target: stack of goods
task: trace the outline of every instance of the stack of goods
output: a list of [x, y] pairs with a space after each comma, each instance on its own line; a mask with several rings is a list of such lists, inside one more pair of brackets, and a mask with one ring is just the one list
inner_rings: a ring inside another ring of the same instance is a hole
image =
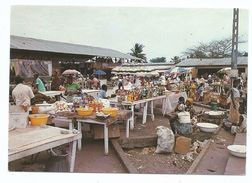
[[93, 112], [98, 112], [96, 111], [100, 112], [103, 107], [103, 103], [95, 99], [91, 101], [89, 101], [88, 106], [92, 108], [93, 110]]

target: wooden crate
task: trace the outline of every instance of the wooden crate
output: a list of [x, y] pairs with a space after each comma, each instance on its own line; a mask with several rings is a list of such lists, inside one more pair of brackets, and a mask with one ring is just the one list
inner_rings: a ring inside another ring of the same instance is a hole
[[[119, 124], [112, 124], [114, 125], [110, 125], [108, 129], [108, 134], [109, 138], [116, 138], [120, 137], [120, 131]], [[94, 139], [103, 139], [104, 137], [104, 127], [101, 125], [92, 125], [93, 135], [94, 135]]]

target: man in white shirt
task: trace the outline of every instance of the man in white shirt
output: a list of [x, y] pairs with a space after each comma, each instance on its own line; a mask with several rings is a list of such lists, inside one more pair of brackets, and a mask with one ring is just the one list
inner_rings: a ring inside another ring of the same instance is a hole
[[28, 85], [23, 84], [24, 79], [22, 77], [18, 76], [16, 76], [15, 81], [17, 85], [16, 86], [13, 90], [12, 92], [12, 96], [14, 100], [16, 105], [20, 106], [25, 110], [23, 111], [27, 112], [31, 104], [31, 100], [34, 96], [34, 94], [31, 88], [32, 87], [26, 86]]

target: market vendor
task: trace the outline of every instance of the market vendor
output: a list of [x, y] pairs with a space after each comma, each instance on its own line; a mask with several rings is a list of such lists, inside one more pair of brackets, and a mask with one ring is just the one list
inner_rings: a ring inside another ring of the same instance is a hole
[[236, 124], [238, 125], [239, 123], [240, 115], [239, 111], [240, 103], [239, 105], [240, 99], [240, 93], [238, 89], [239, 83], [240, 85], [240, 81], [239, 79], [235, 79], [233, 82], [233, 87], [231, 88], [229, 101], [230, 101], [231, 104], [230, 105], [229, 118], [228, 118], [231, 123]]
[[203, 81], [202, 83], [200, 83], [196, 90], [196, 101], [203, 101], [203, 95], [204, 87], [205, 85]]
[[57, 71], [54, 71], [52, 75], [51, 90], [56, 91], [58, 91], [61, 84], [62, 83]]
[[67, 80], [65, 86], [64, 86], [66, 90], [65, 89], [65, 94], [67, 97], [67, 102], [72, 102], [73, 98], [76, 96], [80, 96], [81, 94], [81, 88], [79, 84], [78, 83], [74, 83], [73, 80], [73, 76], [71, 75], [70, 74], [67, 78]]
[[16, 105], [20, 106], [25, 110], [23, 111], [27, 112], [31, 104], [31, 99], [34, 98], [34, 94], [31, 87], [27, 86], [28, 85], [23, 84], [24, 79], [20, 76], [16, 76], [15, 80], [16, 86], [13, 90], [12, 92], [12, 96]]
[[190, 115], [190, 113], [188, 114], [186, 110], [187, 108], [186, 103], [184, 97], [179, 97], [179, 100], [177, 105], [173, 113], [171, 114], [170, 123], [171, 128], [174, 134], [179, 134], [184, 135], [192, 133], [192, 125], [186, 121], [181, 122], [179, 119], [179, 115], [183, 114], [184, 115]]
[[45, 86], [43, 82], [39, 77], [39, 75], [37, 72], [35, 75], [34, 73], [34, 77], [33, 86], [34, 88], [38, 89], [39, 92], [45, 92], [46, 90]]
[[189, 93], [189, 98], [192, 98], [195, 102], [196, 98], [196, 92], [197, 84], [195, 80], [194, 79], [191, 83]]
[[34, 98], [32, 98], [31, 103], [32, 105], [39, 104], [43, 104], [41, 103], [45, 102], [50, 104], [56, 102], [56, 99], [54, 98], [52, 98], [41, 93], [39, 93], [37, 89], [35, 89], [33, 90], [34, 96]]
[[108, 99], [107, 94], [106, 96], [107, 89], [107, 85], [103, 84], [101, 88], [101, 89], [98, 94], [98, 98], [104, 99]]
[[193, 99], [192, 98], [188, 98], [185, 103], [186, 107], [185, 106], [185, 111], [189, 112], [190, 114], [190, 118], [192, 119], [195, 114], [195, 109], [193, 107]]

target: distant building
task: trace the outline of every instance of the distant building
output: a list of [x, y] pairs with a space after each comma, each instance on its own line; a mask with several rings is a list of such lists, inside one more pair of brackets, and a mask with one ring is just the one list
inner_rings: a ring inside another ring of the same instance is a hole
[[[200, 59], [192, 58], [190, 59], [186, 59], [177, 64], [176, 65], [176, 66], [181, 67], [195, 67], [197, 70], [197, 75], [200, 76], [202, 75], [215, 73], [219, 70], [226, 67], [231, 67], [231, 58], [218, 58], [220, 59], [214, 58], [208, 58]], [[247, 74], [248, 62], [248, 57], [238, 57], [237, 62], [237, 66], [239, 73], [244, 72]]]
[[132, 56], [112, 49], [89, 46], [83, 45], [60, 42], [31, 38], [15, 36], [10, 36], [10, 45], [11, 73], [18, 74], [28, 78], [32, 76], [34, 72], [38, 72], [42, 76], [51, 76], [53, 70], [57, 70], [61, 73], [67, 69], [75, 69], [79, 71], [83, 74], [92, 74], [94, 69], [97, 69], [97, 67], [103, 67], [105, 71], [107, 69], [111, 71], [114, 66], [111, 67], [110, 62], [113, 66], [113, 64], [120, 65], [124, 62], [135, 60], [142, 60]]

